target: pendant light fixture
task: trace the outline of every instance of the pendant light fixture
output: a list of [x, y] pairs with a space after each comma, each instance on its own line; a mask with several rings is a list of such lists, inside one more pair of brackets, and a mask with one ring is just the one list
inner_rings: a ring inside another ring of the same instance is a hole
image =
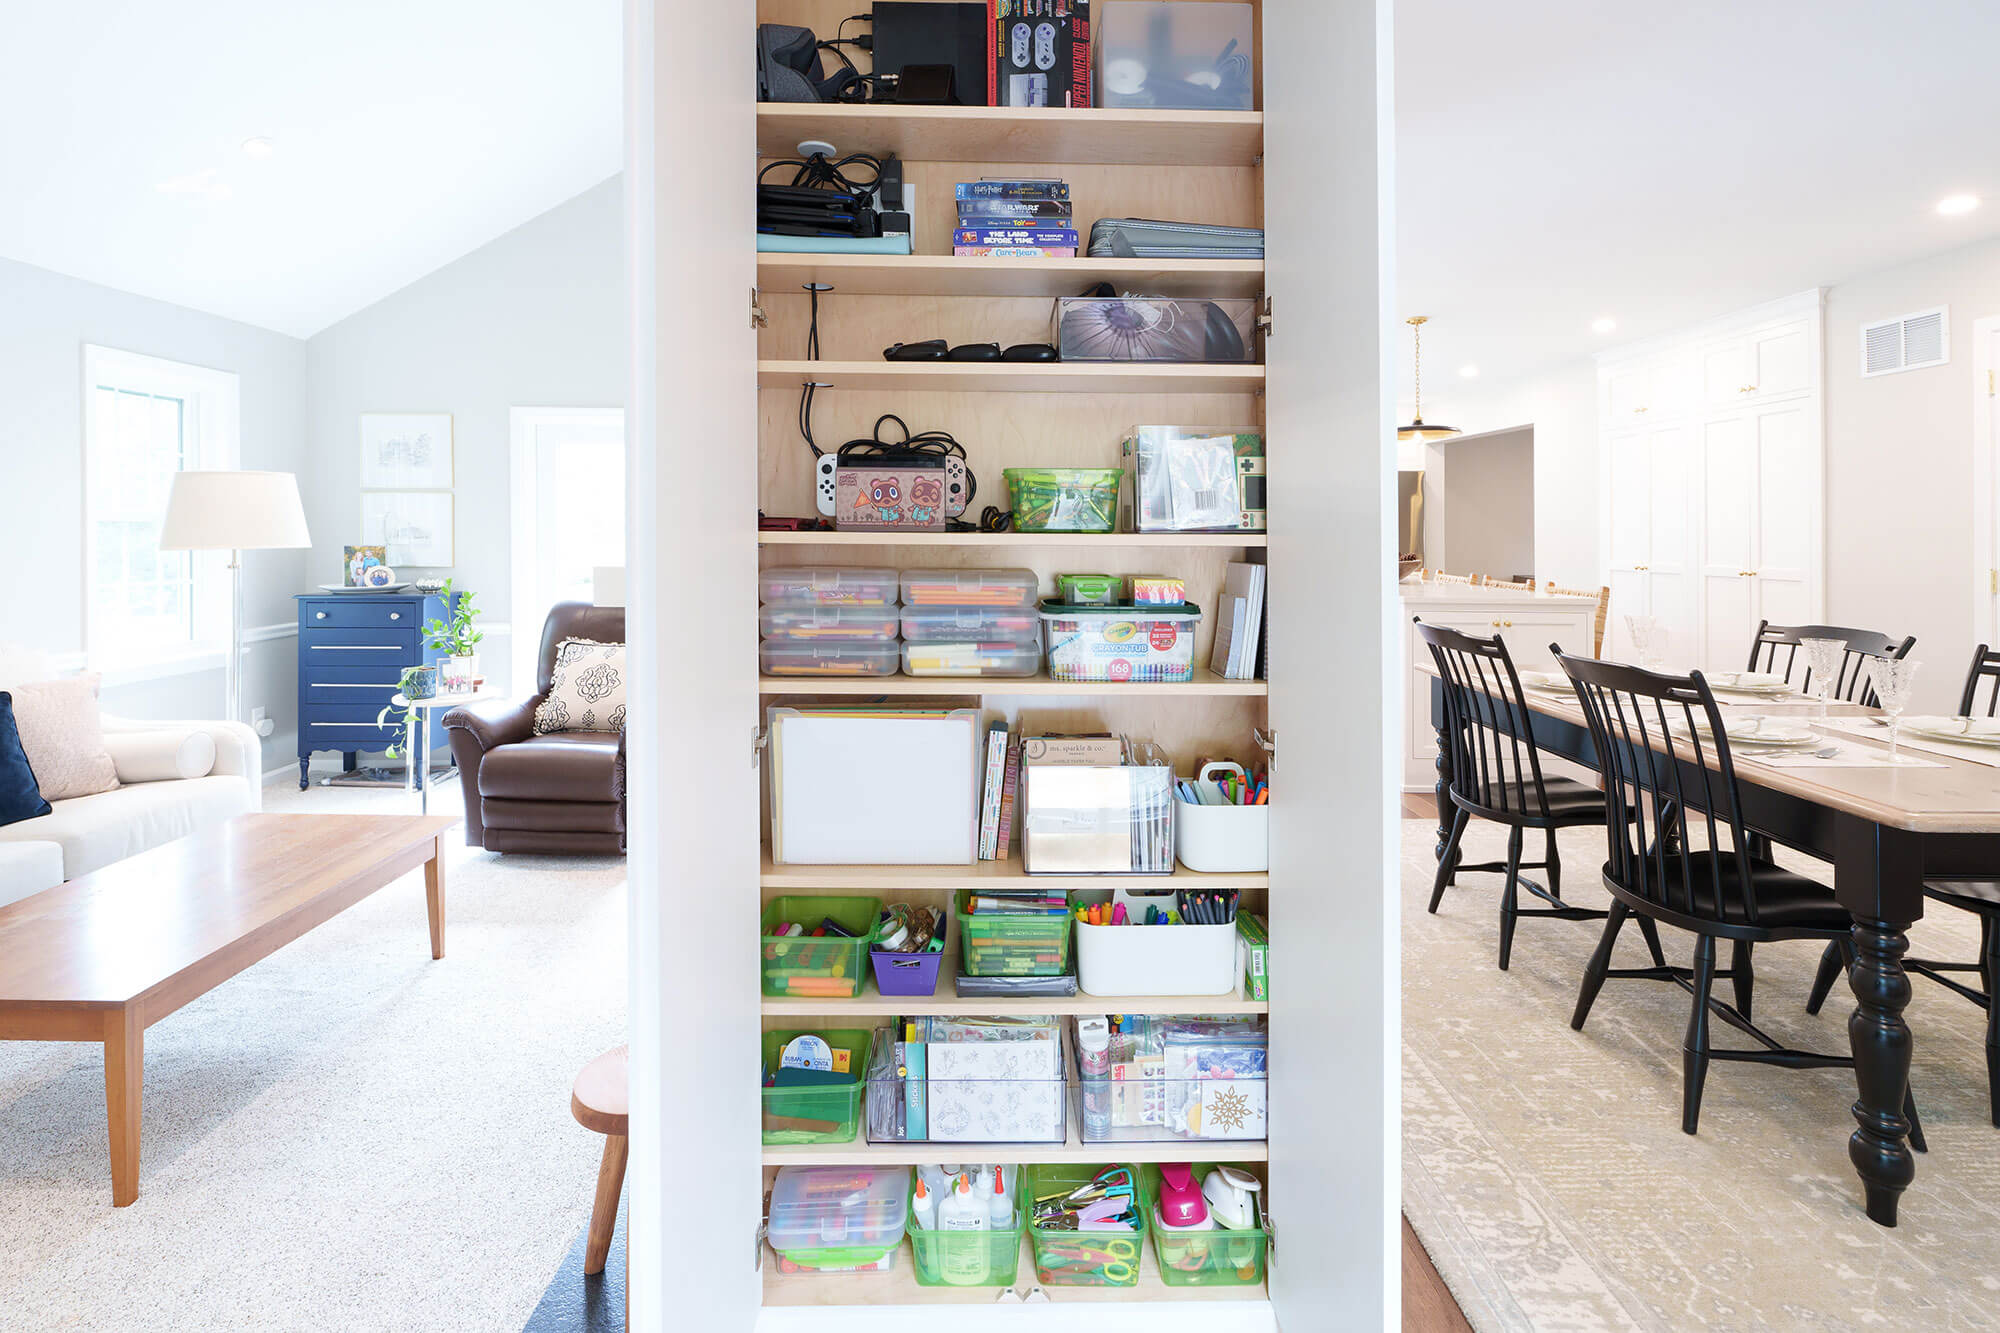
[[1428, 317], [1420, 315], [1407, 318], [1406, 322], [1412, 326], [1415, 351], [1413, 383], [1414, 391], [1414, 409], [1412, 423], [1399, 427], [1396, 438], [1400, 441], [1427, 441], [1448, 438], [1462, 433], [1458, 428], [1426, 424], [1421, 415], [1421, 326], [1428, 321]]

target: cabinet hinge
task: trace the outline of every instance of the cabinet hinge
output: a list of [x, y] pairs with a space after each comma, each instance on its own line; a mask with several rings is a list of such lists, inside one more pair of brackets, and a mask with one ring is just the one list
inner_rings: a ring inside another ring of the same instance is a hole
[[752, 734], [752, 750], [751, 765], [754, 771], [760, 766], [761, 753], [768, 744], [769, 734], [767, 729], [760, 725], [753, 725]]
[[1270, 767], [1275, 765], [1275, 732], [1267, 729], [1253, 728], [1253, 740], [1267, 755], [1266, 766]]
[[1996, 371], [1989, 368], [1988, 375], [1988, 389], [1989, 397], [1995, 396], [1996, 392]]
[[2000, 568], [1989, 569], [1989, 592], [2000, 596]]
[[768, 1218], [760, 1218], [755, 1230], [753, 1264], [753, 1271], [760, 1272], [764, 1261], [765, 1245], [768, 1229]]
[[760, 302], [761, 295], [758, 289], [753, 286], [750, 290], [750, 325], [754, 329], [767, 327], [767, 316]]
[[1256, 322], [1257, 328], [1268, 338], [1273, 334], [1273, 301], [1271, 296], [1267, 294], [1262, 299], [1260, 310]]

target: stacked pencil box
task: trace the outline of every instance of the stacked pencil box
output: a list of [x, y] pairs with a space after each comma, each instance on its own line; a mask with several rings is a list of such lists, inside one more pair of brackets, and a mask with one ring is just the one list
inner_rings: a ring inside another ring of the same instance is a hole
[[1068, 258], [1078, 254], [1079, 235], [1075, 228], [1069, 185], [1060, 180], [990, 179], [956, 184], [958, 225], [953, 234], [955, 256], [993, 257]]

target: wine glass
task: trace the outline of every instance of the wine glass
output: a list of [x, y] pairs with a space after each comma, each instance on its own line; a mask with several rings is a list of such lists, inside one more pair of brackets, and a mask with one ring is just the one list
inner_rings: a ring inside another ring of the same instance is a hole
[[1908, 701], [1909, 693], [1920, 663], [1910, 659], [1873, 658], [1869, 665], [1871, 685], [1883, 712], [1889, 717], [1891, 761], [1897, 758], [1899, 717]]
[[1628, 615], [1625, 619], [1634, 650], [1641, 666], [1651, 669], [1657, 665], [1664, 651], [1665, 633], [1655, 617], [1644, 615]]
[[1807, 692], [1817, 706], [1816, 714], [1823, 722], [1827, 716], [1827, 697], [1838, 676], [1846, 649], [1844, 640], [1808, 637], [1799, 641], [1807, 656], [1809, 669]]

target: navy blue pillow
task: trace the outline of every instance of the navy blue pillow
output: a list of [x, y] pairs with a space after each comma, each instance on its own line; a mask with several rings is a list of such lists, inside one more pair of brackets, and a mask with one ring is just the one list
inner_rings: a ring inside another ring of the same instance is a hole
[[38, 784], [23, 749], [14, 716], [11, 694], [0, 690], [0, 826], [50, 814], [51, 806], [40, 794]]

